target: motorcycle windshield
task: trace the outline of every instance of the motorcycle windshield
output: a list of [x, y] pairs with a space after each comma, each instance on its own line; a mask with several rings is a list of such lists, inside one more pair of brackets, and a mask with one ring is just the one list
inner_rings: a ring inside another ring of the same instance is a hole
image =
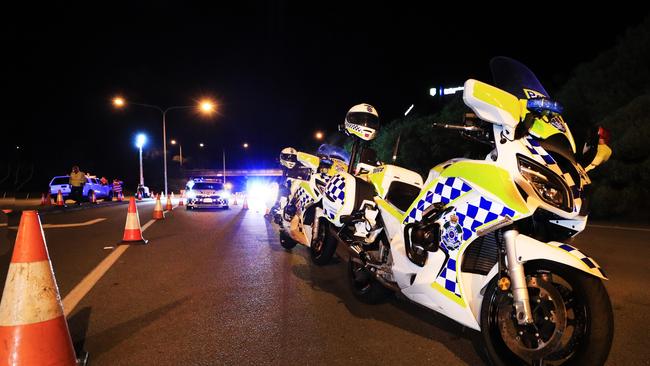
[[326, 156], [330, 158], [334, 158], [343, 161], [347, 164], [349, 163], [349, 154], [344, 148], [334, 145], [326, 144], [322, 144], [318, 149], [317, 154], [322, 156]]
[[[550, 98], [549, 94], [532, 71], [520, 62], [510, 58], [500, 56], [492, 59], [490, 64], [495, 86], [515, 96], [520, 99]], [[568, 158], [573, 158], [576, 151], [575, 142], [568, 126], [561, 115], [557, 114], [552, 117], [545, 119], [536, 119], [528, 133], [539, 140], [544, 140], [553, 141], [553, 145], [557, 150]], [[564, 138], [557, 138], [561, 134]]]
[[549, 94], [544, 88], [533, 72], [521, 63], [513, 59], [505, 57], [495, 57], [490, 61], [490, 66], [495, 86], [521, 99], [546, 98], [550, 98]]

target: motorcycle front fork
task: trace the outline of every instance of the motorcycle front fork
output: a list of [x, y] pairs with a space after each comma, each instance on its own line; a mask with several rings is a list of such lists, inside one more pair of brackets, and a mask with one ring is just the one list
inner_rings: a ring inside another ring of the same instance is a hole
[[527, 324], [531, 324], [533, 320], [532, 312], [530, 304], [525, 272], [523, 263], [519, 259], [516, 252], [516, 239], [519, 233], [516, 229], [509, 229], [503, 233], [506, 253], [508, 273], [512, 283], [511, 290], [513, 297], [513, 302], [515, 309], [517, 322], [521, 325]]

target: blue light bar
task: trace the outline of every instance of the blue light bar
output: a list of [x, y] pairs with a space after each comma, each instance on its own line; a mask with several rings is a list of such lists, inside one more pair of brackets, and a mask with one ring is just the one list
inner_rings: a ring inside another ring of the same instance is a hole
[[527, 110], [539, 113], [552, 112], [552, 113], [561, 114], [563, 110], [563, 106], [558, 102], [554, 101], [544, 98], [536, 98], [527, 100]]

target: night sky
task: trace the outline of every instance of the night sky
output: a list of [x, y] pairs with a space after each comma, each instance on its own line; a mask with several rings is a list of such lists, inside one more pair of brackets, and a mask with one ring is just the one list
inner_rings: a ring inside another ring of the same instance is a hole
[[[111, 98], [118, 94], [131, 101], [167, 106], [193, 104], [205, 96], [217, 101], [219, 113], [210, 119], [192, 111], [173, 111], [168, 114], [167, 136], [181, 141], [188, 166], [221, 167], [221, 149], [225, 147], [229, 167], [271, 166], [281, 148], [290, 145], [309, 150], [317, 146], [312, 133], [322, 129], [331, 143], [342, 140], [336, 129], [350, 106], [364, 101], [375, 105], [384, 123], [400, 116], [414, 102], [416, 113], [429, 113], [438, 107], [427, 94], [430, 86], [456, 86], [471, 77], [489, 81], [488, 61], [492, 56], [503, 55], [518, 59], [534, 70], [550, 92], [564, 83], [578, 63], [589, 61], [616, 43], [628, 27], [638, 24], [646, 14], [638, 9], [590, 9], [591, 16], [559, 10], [522, 11], [521, 19], [490, 15], [480, 9], [469, 15], [467, 10], [445, 10], [400, 2], [352, 6], [329, 3], [269, 1], [210, 7], [184, 5], [179, 2], [164, 5], [107, 3], [96, 9], [42, 8], [2, 26], [5, 94], [3, 112], [3, 168], [34, 165], [35, 175], [25, 188], [45, 186], [53, 175], [68, 173], [73, 163], [98, 176], [119, 177], [133, 185], [137, 179], [137, 149], [132, 145], [136, 132], [147, 132], [150, 141], [145, 148], [145, 176], [150, 186], [158, 186], [162, 170], [162, 137], [160, 113], [134, 106], [118, 111], [111, 106]], [[252, 146], [245, 151], [240, 147], [244, 141]], [[197, 147], [200, 141], [207, 145], [202, 151]], [[170, 160], [170, 169], [179, 164]]]

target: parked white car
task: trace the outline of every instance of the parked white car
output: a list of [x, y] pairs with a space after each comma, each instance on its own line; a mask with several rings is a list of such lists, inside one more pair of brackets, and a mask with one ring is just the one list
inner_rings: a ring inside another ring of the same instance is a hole
[[[83, 188], [83, 198], [88, 199], [94, 191], [97, 199], [104, 198], [112, 198], [112, 185], [102, 185], [98, 179], [94, 177], [90, 177], [86, 176], [86, 183]], [[60, 189], [65, 200], [70, 195], [71, 191], [71, 186], [69, 183], [70, 176], [55, 176], [49, 184], [50, 188], [50, 193], [54, 198]]]

